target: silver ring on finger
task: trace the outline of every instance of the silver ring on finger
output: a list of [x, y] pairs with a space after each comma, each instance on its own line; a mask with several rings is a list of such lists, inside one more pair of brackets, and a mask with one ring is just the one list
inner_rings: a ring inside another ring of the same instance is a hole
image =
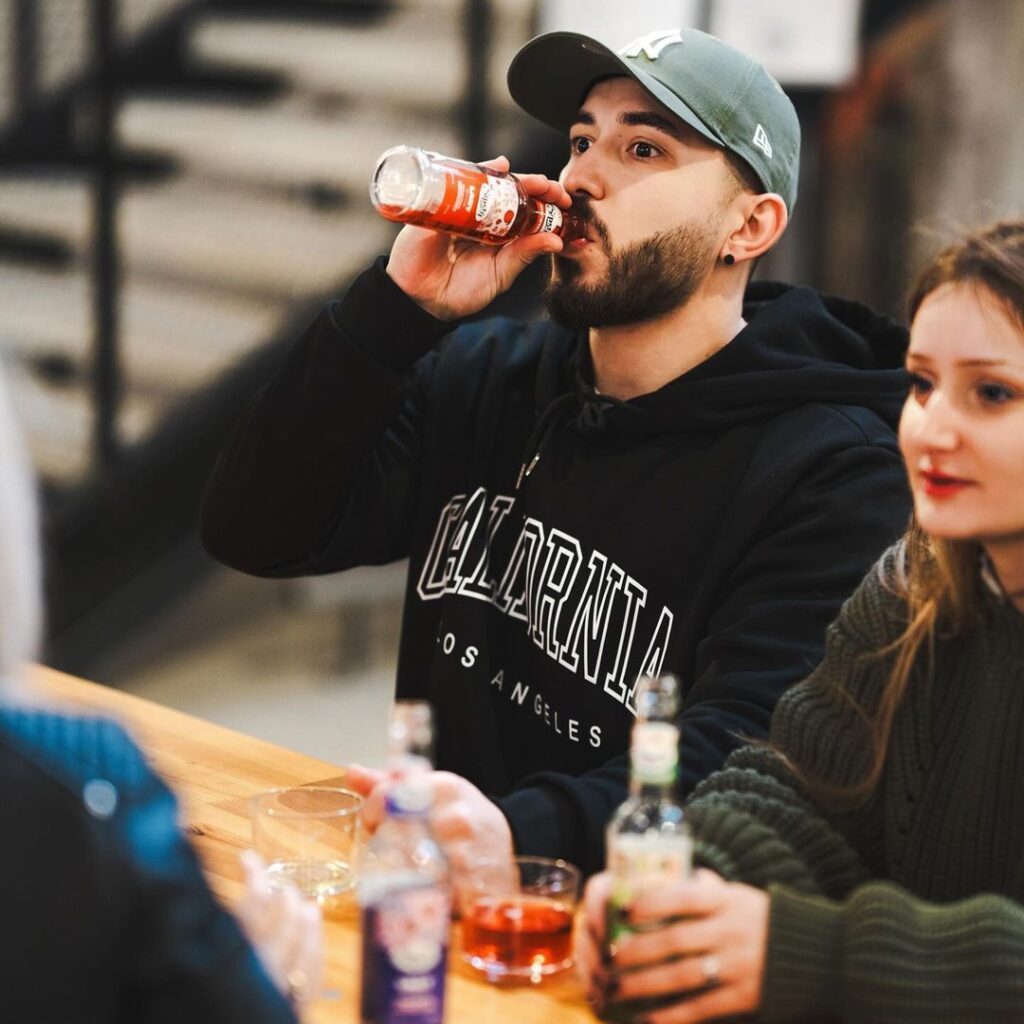
[[700, 959], [700, 970], [705, 983], [710, 987], [718, 987], [721, 983], [721, 964], [719, 958], [713, 954], [707, 954]]

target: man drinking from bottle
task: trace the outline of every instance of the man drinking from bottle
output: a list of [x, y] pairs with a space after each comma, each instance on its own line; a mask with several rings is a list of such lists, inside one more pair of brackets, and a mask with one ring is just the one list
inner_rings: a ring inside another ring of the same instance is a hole
[[[314, 321], [236, 427], [209, 482], [203, 524], [207, 549], [230, 566], [267, 577], [322, 573], [409, 557], [409, 571], [397, 682], [398, 696], [432, 701], [438, 727], [435, 828], [454, 862], [509, 851], [564, 857], [591, 872], [603, 863], [603, 825], [627, 792], [628, 741], [638, 677], [672, 671], [682, 680], [681, 767], [684, 792], [717, 767], [743, 737], [763, 736], [778, 695], [821, 660], [825, 627], [871, 563], [904, 526], [909, 504], [893, 429], [904, 392], [902, 328], [865, 308], [802, 288], [749, 281], [752, 267], [785, 231], [797, 194], [800, 126], [789, 99], [759, 64], [707, 34], [688, 29], [651, 33], [617, 52], [572, 32], [542, 35], [520, 50], [508, 71], [511, 94], [528, 113], [568, 134], [568, 159], [558, 182], [536, 174], [519, 175], [529, 195], [580, 215], [586, 236], [569, 246], [545, 231], [490, 247], [419, 227], [404, 227], [392, 248]], [[483, 308], [539, 257], [550, 261], [549, 320], [458, 322]], [[351, 782], [371, 792], [380, 776], [354, 768]]]

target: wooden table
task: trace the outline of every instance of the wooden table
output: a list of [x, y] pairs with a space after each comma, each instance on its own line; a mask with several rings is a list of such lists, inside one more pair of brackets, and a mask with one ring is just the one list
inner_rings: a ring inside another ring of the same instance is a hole
[[[237, 854], [251, 842], [247, 800], [253, 793], [277, 786], [344, 783], [344, 769], [118, 691], [40, 667], [32, 676], [42, 699], [74, 710], [109, 715], [126, 726], [182, 801], [183, 823], [198, 849], [212, 887], [229, 907], [241, 894], [241, 872]], [[453, 940], [445, 1022], [452, 1024], [593, 1024], [593, 1020], [572, 971], [546, 980], [541, 984], [491, 985], [460, 960], [457, 928]], [[359, 952], [358, 920], [354, 900], [348, 895], [326, 910], [327, 989], [340, 994], [313, 1004], [304, 1019], [311, 1024], [355, 1024], [358, 1020]]]

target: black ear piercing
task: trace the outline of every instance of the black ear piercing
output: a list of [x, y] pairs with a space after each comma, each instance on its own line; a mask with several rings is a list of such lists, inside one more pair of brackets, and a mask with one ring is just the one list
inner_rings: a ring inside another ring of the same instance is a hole
[[735, 262], [735, 258], [733, 254], [727, 253], [723, 258], [723, 262], [727, 265], [732, 266]]

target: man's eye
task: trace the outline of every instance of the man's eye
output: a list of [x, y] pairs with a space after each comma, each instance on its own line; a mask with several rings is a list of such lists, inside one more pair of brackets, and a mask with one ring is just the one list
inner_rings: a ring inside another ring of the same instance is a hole
[[648, 159], [659, 154], [658, 148], [652, 144], [647, 142], [635, 142], [632, 147], [634, 155], [642, 159]]
[[918, 374], [910, 373], [910, 389], [913, 394], [919, 396], [925, 396], [930, 392], [933, 386], [930, 381]]
[[570, 145], [571, 151], [575, 154], [581, 154], [590, 148], [590, 140], [582, 136], [572, 138]]
[[1000, 405], [1011, 400], [1016, 397], [1014, 391], [1005, 385], [993, 382], [982, 382], [977, 387], [977, 392], [983, 403], [989, 405]]

